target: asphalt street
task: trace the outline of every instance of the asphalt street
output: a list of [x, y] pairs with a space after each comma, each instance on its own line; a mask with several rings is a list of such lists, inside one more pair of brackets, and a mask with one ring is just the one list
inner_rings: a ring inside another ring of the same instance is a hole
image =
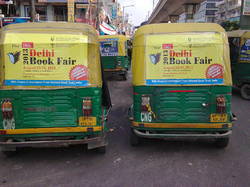
[[106, 154], [102, 155], [92, 151], [87, 151], [81, 146], [73, 146], [66, 148], [46, 148], [24, 149], [17, 153], [14, 157], [6, 158], [0, 153], [0, 187], [15, 186], [44, 186], [48, 187], [61, 186], [135, 186], [175, 186], [179, 187], [183, 186], [187, 187], [191, 186], [214, 187], [246, 187], [250, 186], [250, 101], [243, 100], [240, 96], [238, 89], [233, 91], [233, 99], [232, 109], [239, 119], [234, 124], [233, 132], [229, 146], [225, 149], [219, 149], [215, 147], [212, 141], [183, 140], [175, 141], [157, 140], [145, 141], [138, 147], [131, 147], [129, 143], [129, 121], [127, 115], [127, 110], [132, 102], [132, 92], [131, 79], [127, 81], [109, 81], [113, 107], [109, 117], [108, 125], [110, 129], [108, 135], [109, 143]]

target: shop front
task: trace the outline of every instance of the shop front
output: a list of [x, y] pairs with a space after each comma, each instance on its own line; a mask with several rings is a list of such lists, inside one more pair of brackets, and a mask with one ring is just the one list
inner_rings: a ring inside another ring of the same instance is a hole
[[[36, 11], [36, 12], [39, 16], [39, 21], [67, 21], [68, 13], [67, 0], [38, 0], [35, 5]], [[75, 22], [78, 22], [90, 24], [94, 26], [95, 24], [95, 20], [96, 4], [91, 1], [89, 4], [88, 0], [75, 0]], [[20, 7], [21, 16], [26, 17], [30, 17], [31, 15], [31, 7], [30, 2], [29, 0], [25, 0], [23, 1], [19, 1], [20, 5], [19, 7]]]
[[7, 17], [16, 16], [16, 13], [14, 4], [12, 0], [0, 0], [0, 17]]

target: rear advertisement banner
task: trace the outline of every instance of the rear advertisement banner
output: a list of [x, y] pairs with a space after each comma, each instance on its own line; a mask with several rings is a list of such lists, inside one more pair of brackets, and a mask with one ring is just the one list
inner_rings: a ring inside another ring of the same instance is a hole
[[100, 42], [100, 46], [101, 56], [118, 56], [118, 39], [114, 38], [110, 38], [106, 39], [102, 39]]
[[242, 46], [240, 52], [240, 62], [243, 63], [250, 63], [250, 39], [247, 39], [243, 45]]
[[88, 50], [88, 37], [83, 35], [57, 34], [13, 33], [6, 33], [6, 39], [3, 50], [4, 54], [5, 70], [5, 85], [16, 86], [85, 86], [89, 85], [88, 76]]
[[162, 85], [166, 84], [175, 85], [205, 85], [214, 84], [218, 85], [224, 83], [224, 79], [223, 40], [220, 33], [174, 33], [172, 34], [148, 35], [146, 38], [146, 52], [145, 50], [146, 58], [146, 74], [145, 76], [147, 85]]

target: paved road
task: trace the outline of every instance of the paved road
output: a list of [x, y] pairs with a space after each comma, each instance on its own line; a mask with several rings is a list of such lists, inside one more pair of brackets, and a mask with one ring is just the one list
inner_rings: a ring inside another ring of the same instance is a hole
[[76, 146], [68, 148], [57, 148], [27, 149], [22, 151], [12, 158], [5, 158], [0, 154], [0, 186], [89, 186], [186, 186], [200, 186], [204, 187], [209, 186], [216, 187], [227, 186], [236, 186], [245, 187], [250, 186], [250, 108], [249, 102], [241, 99], [237, 90], [234, 91], [233, 102], [233, 110], [239, 119], [235, 125], [230, 145], [224, 150], [216, 149], [211, 142], [207, 141], [200, 142], [194, 141], [147, 141], [139, 147], [135, 148], [130, 146], [128, 141], [129, 123], [127, 116], [127, 109], [132, 101], [132, 91], [130, 81], [124, 82], [120, 82], [110, 81], [109, 84], [114, 104], [109, 121], [109, 127], [113, 130], [109, 132], [109, 144], [107, 153], [104, 155], [84, 151], [81, 146]]

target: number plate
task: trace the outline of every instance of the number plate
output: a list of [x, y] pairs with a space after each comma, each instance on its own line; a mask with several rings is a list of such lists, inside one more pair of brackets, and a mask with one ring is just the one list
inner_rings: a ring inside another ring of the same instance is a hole
[[79, 120], [79, 125], [82, 126], [95, 126], [96, 124], [96, 117], [80, 117]]
[[152, 114], [149, 112], [142, 112], [141, 115], [141, 121], [144, 122], [152, 122]]
[[227, 114], [211, 114], [210, 117], [210, 121], [213, 122], [227, 122], [228, 118]]

